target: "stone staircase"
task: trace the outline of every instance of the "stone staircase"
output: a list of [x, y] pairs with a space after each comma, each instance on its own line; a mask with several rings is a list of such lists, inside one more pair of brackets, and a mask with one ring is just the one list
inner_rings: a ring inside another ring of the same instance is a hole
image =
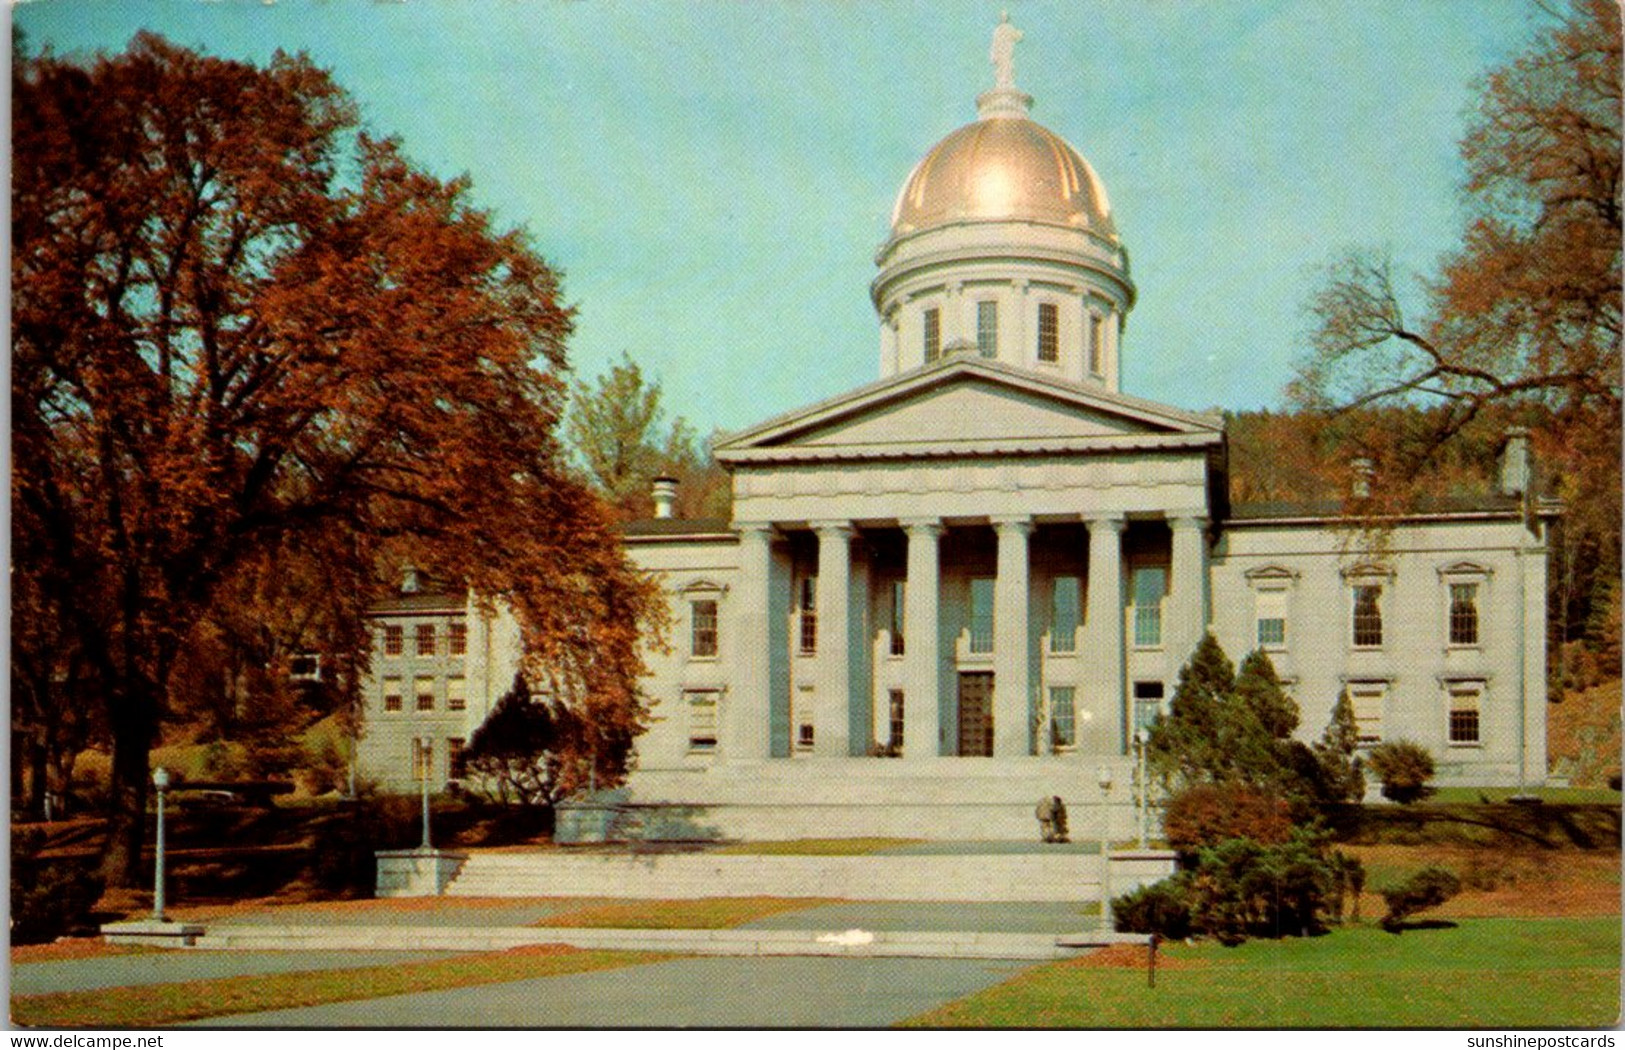
[[[875, 837], [948, 841], [993, 840], [1036, 842], [1039, 833], [1033, 809], [1041, 799], [1057, 795], [1065, 801], [1074, 840], [1096, 840], [1104, 829], [1117, 841], [1137, 834], [1133, 764], [1126, 758], [1066, 758], [797, 759], [759, 761], [690, 769], [638, 770], [626, 787], [560, 806], [556, 840], [562, 843], [641, 841], [766, 841], [791, 839]], [[1109, 794], [1098, 785], [1101, 766], [1110, 768], [1114, 782]]]

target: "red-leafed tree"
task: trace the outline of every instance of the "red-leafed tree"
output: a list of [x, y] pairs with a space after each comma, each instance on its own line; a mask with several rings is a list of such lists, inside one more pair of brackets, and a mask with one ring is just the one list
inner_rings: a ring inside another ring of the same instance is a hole
[[499, 230], [469, 203], [467, 180], [440, 181], [412, 167], [394, 142], [359, 134], [357, 108], [322, 69], [280, 53], [263, 67], [201, 55], [142, 33], [124, 53], [81, 61], [20, 55], [13, 70], [13, 565], [40, 609], [59, 611], [112, 742], [112, 806], [105, 872], [126, 885], [136, 880], [148, 781], [148, 755], [172, 706], [173, 677], [197, 644], [197, 631], [259, 573], [277, 573], [277, 552], [319, 550], [333, 588], [364, 588], [385, 548], [512, 606], [523, 622], [527, 661], [555, 683], [555, 694], [608, 740], [628, 741], [646, 717], [638, 691], [640, 631], [660, 619], [652, 586], [626, 562], [605, 507], [567, 472], [555, 434], [566, 396], [564, 340], [572, 324], [555, 275], [534, 253], [522, 232]]

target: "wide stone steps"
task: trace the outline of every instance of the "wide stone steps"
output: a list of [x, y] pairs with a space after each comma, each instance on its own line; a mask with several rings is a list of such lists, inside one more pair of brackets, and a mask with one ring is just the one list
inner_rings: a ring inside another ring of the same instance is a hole
[[448, 897], [608, 897], [650, 899], [765, 896], [900, 901], [1073, 901], [1099, 898], [1100, 857], [1077, 852], [985, 853], [918, 855], [802, 856], [667, 852], [582, 853], [553, 851], [527, 854], [476, 854], [469, 856], [446, 890]]
[[[1135, 837], [1137, 825], [1134, 764], [1121, 757], [1088, 760], [1025, 758], [976, 759], [944, 758], [914, 760], [821, 758], [730, 763], [700, 770], [640, 769], [625, 786], [560, 806], [556, 840], [566, 843], [609, 841], [762, 841], [813, 838], [881, 837], [958, 841], [973, 839], [1033, 842], [1039, 835], [1034, 810], [1039, 801], [1056, 795], [1066, 802], [1075, 839], [1093, 839], [1106, 830], [1115, 839]], [[1102, 767], [1110, 772], [1113, 787], [1107, 792], [1099, 784]]]

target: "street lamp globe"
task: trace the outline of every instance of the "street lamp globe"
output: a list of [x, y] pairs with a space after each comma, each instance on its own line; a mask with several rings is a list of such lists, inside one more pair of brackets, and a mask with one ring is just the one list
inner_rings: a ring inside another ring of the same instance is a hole
[[154, 784], [161, 792], [170, 785], [170, 773], [165, 767], [158, 767], [153, 773], [152, 778]]

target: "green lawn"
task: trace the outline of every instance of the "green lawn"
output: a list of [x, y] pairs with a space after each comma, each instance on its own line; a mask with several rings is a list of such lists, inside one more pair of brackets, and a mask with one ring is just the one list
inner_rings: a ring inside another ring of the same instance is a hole
[[725, 929], [780, 913], [804, 910], [834, 902], [828, 899], [747, 897], [743, 898], [702, 898], [679, 900], [617, 900], [583, 901], [580, 907], [554, 914], [532, 924], [538, 927], [568, 928], [577, 927], [629, 929]]
[[871, 837], [866, 838], [810, 839], [752, 841], [731, 843], [715, 848], [713, 852], [726, 855], [802, 855], [835, 856], [865, 855], [896, 847], [918, 843], [917, 839]]
[[[1605, 787], [1542, 787], [1525, 790], [1527, 794], [1538, 796], [1544, 804], [1606, 804], [1618, 806], [1622, 798], [1621, 792]], [[1516, 787], [1489, 787], [1479, 788], [1457, 787], [1441, 787], [1434, 790], [1425, 803], [1456, 804], [1481, 802], [1486, 799], [1492, 803], [1502, 803], [1520, 792]]]
[[1578, 919], [1467, 919], [1456, 927], [1387, 934], [1373, 926], [1349, 927], [1319, 938], [1251, 942], [1230, 950], [1214, 944], [1171, 945], [1161, 954], [1171, 965], [1159, 968], [1156, 989], [1148, 988], [1144, 968], [1107, 968], [1079, 960], [1036, 967], [1005, 983], [910, 1020], [912, 1027], [1447, 1027], [1594, 1027], [1615, 1025], [1620, 1017], [1620, 919], [1610, 917]]

